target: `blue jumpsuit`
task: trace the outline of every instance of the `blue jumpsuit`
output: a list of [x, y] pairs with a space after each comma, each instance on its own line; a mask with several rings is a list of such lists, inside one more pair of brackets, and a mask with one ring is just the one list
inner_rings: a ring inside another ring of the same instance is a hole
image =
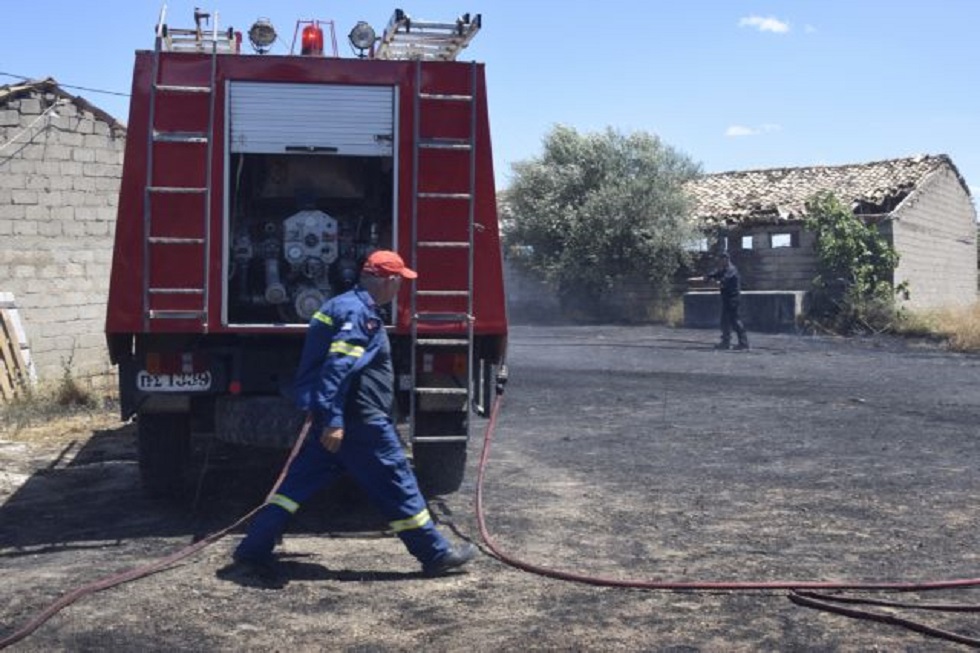
[[[425, 566], [439, 559], [451, 550], [448, 542], [435, 527], [389, 415], [393, 399], [393, 370], [389, 340], [371, 295], [358, 287], [328, 300], [311, 319], [295, 383], [297, 406], [312, 413], [312, 427], [280, 487], [256, 515], [234, 555], [236, 559], [262, 563], [272, 560], [272, 552], [289, 519], [306, 500], [347, 470], [375, 503], [412, 555]], [[325, 427], [344, 427], [342, 445], [337, 453], [329, 453], [318, 440]]]
[[740, 276], [737, 268], [729, 262], [725, 267], [707, 275], [707, 277], [719, 281], [720, 285], [721, 308], [720, 325], [722, 334], [720, 343], [726, 347], [730, 345], [732, 331], [734, 330], [737, 336], [739, 345], [745, 347], [749, 346], [746, 330], [739, 314], [740, 294]]

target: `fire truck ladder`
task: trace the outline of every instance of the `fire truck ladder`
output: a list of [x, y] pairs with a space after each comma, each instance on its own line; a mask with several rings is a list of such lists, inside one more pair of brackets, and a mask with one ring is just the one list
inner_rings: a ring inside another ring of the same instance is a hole
[[468, 13], [459, 17], [453, 22], [438, 22], [414, 20], [400, 9], [396, 9], [381, 37], [379, 46], [373, 57], [380, 59], [454, 61], [460, 52], [469, 44], [481, 27], [481, 14], [472, 17]]
[[[163, 23], [163, 12], [158, 26], [153, 61], [153, 74], [149, 100], [149, 120], [146, 183], [144, 194], [143, 285], [143, 327], [148, 331], [154, 320], [198, 320], [206, 331], [208, 324], [208, 287], [207, 278], [210, 267], [211, 189], [217, 53], [231, 51], [229, 44], [216, 29], [211, 35], [201, 31], [200, 20], [208, 16], [195, 11], [195, 19], [199, 27], [195, 30], [182, 30], [170, 29]], [[205, 178], [202, 185], [192, 186], [158, 185], [154, 183], [154, 156], [155, 144], [166, 143], [188, 148], [192, 156], [199, 156], [200, 145], [206, 145]], [[154, 215], [153, 201], [157, 196], [198, 195], [203, 203], [201, 231], [197, 236], [168, 236], [154, 235], [154, 223], [167, 217]], [[209, 94], [208, 122], [201, 131], [164, 131], [157, 128], [158, 101], [161, 96], [176, 95]], [[211, 55], [210, 75], [207, 85], [174, 85], [160, 83], [161, 52], [169, 50], [191, 52], [209, 51]], [[200, 285], [177, 287], [157, 286], [151, 283], [151, 255], [156, 252], [163, 258], [172, 260], [173, 253], [179, 251], [190, 252], [204, 262]], [[194, 308], [181, 310], [151, 308], [151, 296], [197, 296], [200, 301], [193, 302]]]
[[[453, 250], [466, 250], [466, 288], [432, 288], [430, 279], [421, 279], [412, 285], [411, 300], [411, 373], [410, 418], [412, 443], [452, 443], [465, 459], [465, 446], [470, 434], [470, 414], [473, 398], [472, 372], [474, 349], [474, 248], [476, 161], [475, 153], [476, 131], [476, 64], [470, 66], [469, 94], [446, 94], [426, 92], [423, 88], [422, 61], [416, 61], [416, 79], [414, 103], [413, 193], [412, 200], [412, 244], [411, 256], [414, 267], [420, 266], [424, 260], [435, 260]], [[445, 192], [420, 191], [420, 161], [439, 149], [463, 151], [468, 154], [468, 187]], [[420, 203], [425, 204], [427, 199], [463, 203], [466, 209], [467, 240], [419, 240]], [[464, 138], [421, 137], [421, 117], [427, 107], [446, 102], [466, 103], [469, 114], [469, 137]], [[462, 373], [462, 382], [449, 387], [428, 385], [424, 371], [418, 369], [420, 357], [424, 358], [427, 353], [448, 351], [465, 352], [465, 370], [454, 370], [455, 374]], [[424, 304], [440, 298], [454, 298], [460, 305], [465, 298], [466, 312], [451, 312], [423, 310]], [[421, 325], [448, 327], [455, 335], [432, 337], [418, 334]], [[426, 402], [442, 406], [455, 406], [454, 412], [421, 411]], [[466, 324], [463, 333], [455, 336], [461, 324]]]

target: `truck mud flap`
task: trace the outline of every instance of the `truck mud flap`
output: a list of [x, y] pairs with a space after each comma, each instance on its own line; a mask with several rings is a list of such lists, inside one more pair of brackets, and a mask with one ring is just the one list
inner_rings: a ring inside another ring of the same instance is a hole
[[412, 444], [412, 460], [421, 489], [426, 496], [452, 493], [458, 491], [462, 484], [465, 474], [467, 455], [467, 412], [421, 412], [416, 415], [416, 439]]
[[428, 497], [441, 494], [449, 494], [459, 490], [464, 479], [467, 454], [467, 441], [449, 441], [447, 442], [436, 442], [414, 443], [412, 451], [413, 463], [423, 494]]
[[190, 452], [190, 416], [185, 413], [141, 413], [137, 419], [137, 444], [140, 475], [144, 494], [150, 498], [179, 500], [184, 497]]

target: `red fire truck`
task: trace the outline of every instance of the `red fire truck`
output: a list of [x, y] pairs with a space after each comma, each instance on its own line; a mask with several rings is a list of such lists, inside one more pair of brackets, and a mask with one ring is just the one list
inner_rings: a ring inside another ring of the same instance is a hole
[[366, 21], [357, 23], [348, 36], [359, 57], [339, 58], [332, 21], [297, 21], [290, 55], [268, 53], [279, 38], [269, 20], [259, 19], [245, 35], [257, 54], [242, 54], [243, 33], [217, 27], [217, 18], [195, 11], [195, 28], [173, 29], [161, 12], [153, 50], [136, 52], [125, 159], [120, 193], [106, 327], [110, 358], [118, 367], [122, 418], [136, 420], [140, 470], [145, 491], [154, 496], [176, 496], [185, 489], [193, 437], [260, 447], [290, 447], [303, 421], [288, 392], [309, 320], [324, 300], [353, 286], [364, 257], [377, 248], [397, 250], [420, 275], [416, 283], [406, 284], [386, 314], [396, 368], [396, 416], [421, 482], [431, 492], [452, 492], [462, 483], [473, 414], [484, 414], [504, 380], [507, 325], [483, 64], [456, 60], [481, 27], [481, 16], [464, 15], [446, 23], [416, 20], [398, 9], [379, 37]]

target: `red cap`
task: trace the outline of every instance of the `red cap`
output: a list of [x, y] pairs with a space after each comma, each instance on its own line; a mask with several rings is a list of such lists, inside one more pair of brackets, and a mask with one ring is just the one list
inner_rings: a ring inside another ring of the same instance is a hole
[[397, 274], [408, 279], [414, 279], [418, 277], [417, 273], [406, 266], [403, 260], [396, 252], [388, 250], [377, 250], [369, 255], [363, 266], [363, 271], [374, 276], [392, 275]]

